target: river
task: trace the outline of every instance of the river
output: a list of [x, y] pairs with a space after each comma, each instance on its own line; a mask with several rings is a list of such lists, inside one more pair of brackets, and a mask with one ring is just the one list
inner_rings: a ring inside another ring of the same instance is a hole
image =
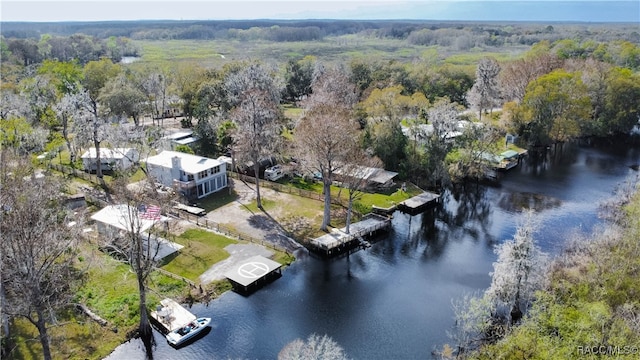
[[[616, 186], [635, 172], [630, 166], [640, 163], [640, 148], [619, 144], [606, 150], [589, 147], [567, 146], [561, 155], [535, 166], [526, 161], [506, 174], [499, 186], [474, 186], [458, 194], [445, 193], [441, 207], [413, 216], [394, 212], [393, 230], [373, 240], [371, 248], [335, 260], [322, 260], [305, 255], [283, 271], [283, 276], [268, 286], [247, 297], [229, 291], [208, 305], [196, 304], [191, 311], [199, 316], [212, 317], [212, 328], [204, 337], [178, 350], [170, 347], [160, 333], [155, 332], [157, 344], [154, 359], [275, 359], [281, 348], [296, 338], [306, 339], [312, 333], [328, 335], [345, 349], [348, 356], [354, 359], [430, 359], [432, 350], [448, 342], [447, 331], [454, 325], [451, 302], [465, 294], [486, 289], [490, 283], [489, 273], [496, 258], [493, 249], [495, 245], [513, 236], [523, 208], [534, 208], [542, 221], [535, 237], [543, 250], [553, 255], [559, 252], [573, 231], [589, 231], [600, 221], [597, 215], [598, 203], [611, 195]], [[118, 347], [107, 359], [144, 359], [141, 341], [133, 340]]]

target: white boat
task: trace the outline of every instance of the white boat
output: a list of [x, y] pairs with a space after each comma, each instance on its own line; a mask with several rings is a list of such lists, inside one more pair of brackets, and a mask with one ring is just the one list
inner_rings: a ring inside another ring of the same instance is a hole
[[181, 345], [181, 344], [194, 337], [209, 325], [211, 321], [211, 318], [206, 318], [198, 318], [188, 324], [170, 332], [166, 336], [167, 341], [171, 344], [175, 346]]

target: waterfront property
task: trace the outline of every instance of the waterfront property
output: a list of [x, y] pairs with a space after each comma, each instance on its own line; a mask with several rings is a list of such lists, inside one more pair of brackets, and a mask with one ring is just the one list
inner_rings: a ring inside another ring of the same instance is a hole
[[314, 239], [310, 240], [311, 250], [326, 257], [334, 256], [358, 247], [368, 247], [368, 242], [363, 238], [366, 236], [371, 236], [375, 233], [381, 230], [386, 230], [390, 227], [391, 218], [372, 213], [364, 216], [361, 221], [351, 224], [349, 233], [346, 232], [346, 228], [334, 229], [329, 233]]
[[218, 160], [179, 152], [169, 151], [164, 151], [157, 155], [148, 157], [146, 161], [149, 173], [158, 182], [166, 186], [173, 187], [188, 199], [199, 199], [218, 191], [227, 187], [226, 163]]
[[[101, 147], [100, 150], [100, 160], [102, 171], [108, 171], [125, 170], [129, 168], [134, 164], [139, 161], [139, 153], [134, 148], [115, 148], [113, 149]], [[96, 148], [90, 148], [81, 156], [84, 170], [88, 172], [93, 172], [97, 171], [97, 153]]]
[[166, 297], [160, 302], [155, 311], [151, 311], [150, 315], [165, 332], [170, 332], [180, 328], [193, 321], [196, 320], [196, 316], [190, 312], [185, 308], [175, 301]]
[[225, 276], [232, 284], [235, 291], [243, 294], [247, 294], [255, 290], [278, 277], [281, 276], [281, 265], [277, 262], [259, 255], [256, 255], [240, 263], [227, 272]]
[[398, 204], [398, 208], [403, 211], [409, 213], [417, 213], [425, 209], [438, 203], [440, 199], [440, 194], [425, 191], [423, 193], [406, 200]]
[[150, 247], [154, 260], [158, 261], [180, 250], [183, 246], [159, 237], [148, 232], [154, 225], [167, 223], [168, 218], [161, 215], [159, 207], [142, 205], [138, 208], [133, 208], [125, 204], [107, 206], [91, 216], [91, 219], [95, 222], [97, 231], [105, 240], [108, 244], [104, 245], [107, 250], [111, 247], [120, 248], [125, 247], [122, 242], [127, 232], [136, 231], [144, 238], [143, 247]]

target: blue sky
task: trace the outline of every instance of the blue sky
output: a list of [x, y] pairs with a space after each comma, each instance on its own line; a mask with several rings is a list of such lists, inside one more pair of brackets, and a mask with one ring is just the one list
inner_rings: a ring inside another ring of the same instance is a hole
[[295, 19], [320, 18], [343, 19], [399, 19], [537, 21], [640, 22], [640, 1], [550, 0], [522, 1], [487, 0], [402, 0], [398, 1], [372, 0], [298, 0], [294, 1], [248, 0], [223, 1], [219, 0], [135, 0], [131, 1], [77, 0], [66, 1], [48, 0], [27, 0], [11, 1], [1, 0], [0, 5], [0, 21], [91, 21], [114, 20], [169, 19], [177, 20], [234, 19]]

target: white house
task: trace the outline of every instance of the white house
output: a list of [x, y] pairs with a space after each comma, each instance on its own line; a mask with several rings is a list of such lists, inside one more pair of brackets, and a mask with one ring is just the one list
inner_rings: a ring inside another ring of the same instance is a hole
[[143, 246], [146, 248], [151, 245], [150, 249], [156, 261], [161, 259], [180, 250], [183, 246], [150, 234], [148, 232], [154, 225], [165, 224], [169, 219], [160, 214], [160, 208], [155, 206], [142, 206], [135, 208], [125, 204], [111, 205], [104, 208], [92, 215], [91, 219], [95, 221], [96, 227], [99, 233], [106, 239], [110, 240], [113, 246], [118, 246], [123, 245], [119, 242], [125, 238], [126, 233], [133, 231], [138, 232], [142, 237], [144, 241]]
[[[102, 166], [102, 170], [105, 171], [124, 170], [130, 168], [135, 163], [139, 161], [139, 154], [137, 150], [132, 148], [115, 148], [113, 149], [100, 147], [100, 159]], [[81, 156], [84, 169], [89, 172], [97, 171], [97, 153], [95, 148], [90, 148]]]
[[195, 155], [172, 151], [164, 151], [159, 154], [147, 158], [146, 162], [149, 174], [156, 179], [156, 181], [166, 186], [173, 187], [188, 198], [202, 198], [212, 193], [219, 191], [227, 186], [226, 163], [218, 160]]

